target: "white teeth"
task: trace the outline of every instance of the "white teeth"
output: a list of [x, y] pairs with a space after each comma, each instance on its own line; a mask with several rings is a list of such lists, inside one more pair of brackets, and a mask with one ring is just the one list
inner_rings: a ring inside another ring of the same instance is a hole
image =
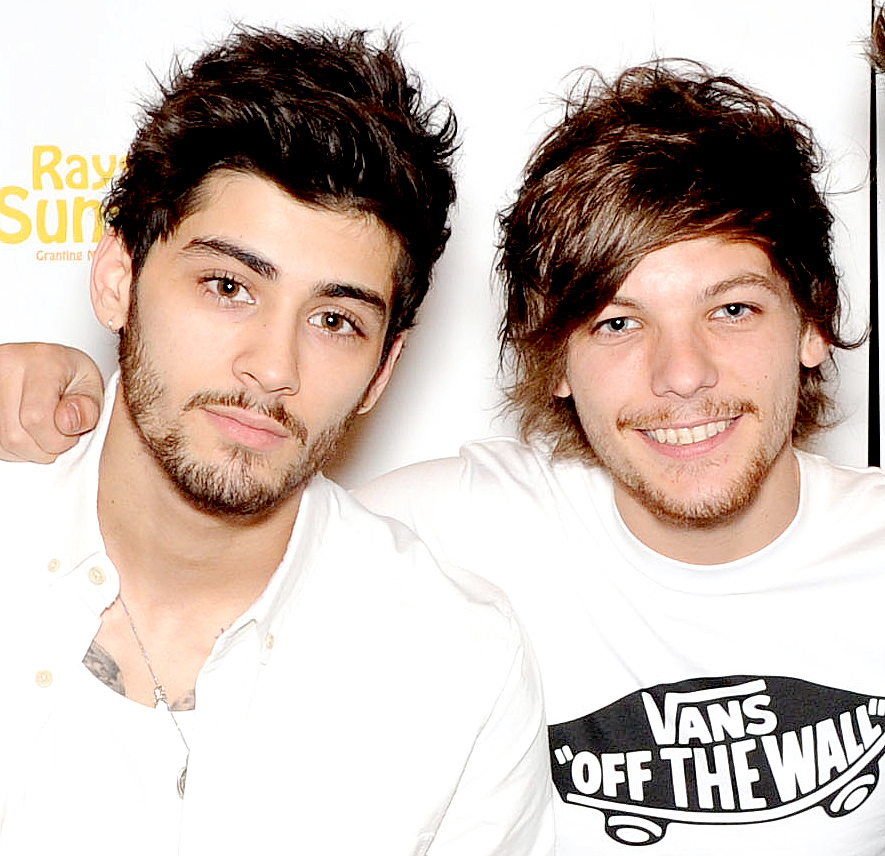
[[683, 427], [677, 428], [660, 428], [645, 432], [650, 438], [662, 444], [673, 445], [687, 445], [709, 439], [726, 430], [734, 420], [721, 420], [723, 421], [712, 422], [690, 428]]

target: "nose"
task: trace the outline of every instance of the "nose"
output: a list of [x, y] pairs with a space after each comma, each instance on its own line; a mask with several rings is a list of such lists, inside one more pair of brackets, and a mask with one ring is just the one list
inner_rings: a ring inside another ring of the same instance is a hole
[[268, 394], [296, 394], [300, 386], [298, 367], [298, 346], [292, 325], [281, 319], [270, 319], [245, 332], [232, 366], [235, 376], [247, 389]]
[[651, 381], [653, 392], [659, 396], [676, 396], [689, 399], [700, 391], [715, 386], [718, 380], [718, 371], [708, 344], [698, 331], [684, 328], [660, 331], [653, 344]]

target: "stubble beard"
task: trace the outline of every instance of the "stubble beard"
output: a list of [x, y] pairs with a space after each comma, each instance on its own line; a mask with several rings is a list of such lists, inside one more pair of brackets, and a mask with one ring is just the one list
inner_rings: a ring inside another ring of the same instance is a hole
[[[605, 442], [591, 443], [594, 452], [602, 465], [633, 499], [661, 522], [680, 529], [713, 529], [730, 523], [752, 507], [762, 487], [779, 456], [790, 443], [793, 417], [787, 407], [776, 408], [775, 419], [767, 438], [761, 438], [742, 470], [715, 494], [689, 499], [679, 498], [653, 483], [628, 461], [617, 459]], [[749, 402], [738, 402], [709, 404], [703, 409], [711, 419], [740, 413], [744, 419], [760, 419], [758, 407]], [[675, 421], [666, 412], [652, 415], [637, 415], [619, 420], [619, 428], [630, 430], [643, 425], [664, 424]], [[689, 482], [695, 477], [699, 481], [710, 472], [713, 463], [696, 465], [687, 463], [677, 467], [676, 476], [679, 481]]]
[[162, 411], [166, 390], [152, 364], [143, 342], [136, 305], [133, 304], [126, 327], [121, 333], [119, 356], [122, 395], [134, 427], [146, 449], [180, 493], [197, 508], [215, 515], [249, 519], [265, 516], [277, 508], [310, 480], [333, 456], [357, 415], [358, 406], [336, 425], [324, 430], [308, 443], [308, 432], [303, 423], [291, 414], [282, 415], [278, 409], [252, 404], [244, 393], [231, 394], [202, 391], [193, 396], [180, 412], [210, 403], [247, 406], [278, 419], [303, 445], [302, 454], [285, 468], [274, 469], [261, 454], [239, 446], [230, 445], [223, 462], [202, 462], [191, 453], [185, 431], [178, 422], [164, 418]]
[[[612, 473], [613, 477], [648, 511], [662, 522], [681, 529], [711, 529], [728, 524], [752, 506], [768, 474], [771, 470], [777, 455], [770, 456], [760, 453], [751, 459], [746, 469], [718, 495], [692, 501], [678, 500], [653, 485], [636, 473]], [[684, 477], [690, 478], [688, 471]]]

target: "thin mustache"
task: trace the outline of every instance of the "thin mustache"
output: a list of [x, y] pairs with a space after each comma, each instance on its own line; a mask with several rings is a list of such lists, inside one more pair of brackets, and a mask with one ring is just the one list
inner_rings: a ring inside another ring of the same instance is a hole
[[281, 403], [268, 404], [255, 400], [244, 391], [233, 393], [226, 393], [207, 390], [195, 394], [186, 402], [183, 408], [185, 412], [194, 409], [207, 406], [220, 406], [240, 408], [253, 411], [274, 420], [287, 431], [303, 443], [307, 442], [307, 429], [302, 421], [288, 412]]
[[683, 409], [668, 407], [650, 411], [625, 413], [617, 421], [617, 428], [624, 429], [647, 430], [651, 427], [680, 424], [703, 417], [711, 420], [726, 420], [745, 414], [758, 415], [759, 409], [753, 402], [747, 400], [705, 402], [698, 408], [694, 408], [690, 414]]

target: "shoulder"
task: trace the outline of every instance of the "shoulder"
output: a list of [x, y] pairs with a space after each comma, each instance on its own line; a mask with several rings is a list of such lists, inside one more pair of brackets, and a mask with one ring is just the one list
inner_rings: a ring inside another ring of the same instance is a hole
[[32, 524], [49, 524], [70, 514], [72, 508], [79, 508], [94, 501], [97, 491], [98, 470], [114, 399], [117, 379], [115, 375], [109, 382], [100, 419], [95, 429], [80, 439], [76, 445], [49, 464], [0, 462], [0, 483], [4, 487], [0, 494], [0, 513], [4, 522], [3, 528], [7, 533], [12, 529], [14, 519], [23, 519]]
[[857, 500], [868, 501], [871, 496], [881, 496], [885, 488], [885, 474], [880, 467], [854, 467], [836, 464], [823, 456], [796, 450], [796, 456], [800, 467], [802, 491], [810, 501]]
[[885, 505], [885, 475], [879, 467], [859, 468], [836, 464], [824, 457], [796, 450], [800, 471], [800, 516], [820, 529], [846, 533], [864, 531], [885, 533], [885, 514], [881, 513]]
[[87, 443], [83, 442], [49, 464], [10, 462], [0, 462], [0, 483], [4, 487], [0, 494], [0, 513], [4, 522], [2, 527], [8, 534], [12, 527], [12, 522], [17, 519], [46, 519], [55, 507], [63, 507], [66, 501], [76, 497], [76, 491], [73, 487], [73, 482], [81, 482], [87, 475], [82, 463]]
[[329, 507], [324, 543], [324, 563], [333, 560], [336, 575], [346, 575], [351, 592], [361, 590], [362, 596], [374, 602], [406, 602], [411, 610], [424, 610], [434, 620], [477, 621], [494, 635], [520, 636], [509, 600], [498, 587], [470, 571], [436, 558], [415, 532], [400, 521], [368, 510], [343, 488], [322, 478], [317, 486]]
[[457, 500], [468, 505], [476, 501], [481, 501], [486, 494], [505, 491], [509, 493], [520, 488], [531, 488], [548, 477], [553, 465], [542, 451], [526, 445], [512, 438], [501, 437], [467, 443], [461, 448], [458, 456], [417, 463], [392, 471], [353, 491], [354, 496], [371, 509], [401, 517], [399, 512], [415, 502], [438, 504]]

